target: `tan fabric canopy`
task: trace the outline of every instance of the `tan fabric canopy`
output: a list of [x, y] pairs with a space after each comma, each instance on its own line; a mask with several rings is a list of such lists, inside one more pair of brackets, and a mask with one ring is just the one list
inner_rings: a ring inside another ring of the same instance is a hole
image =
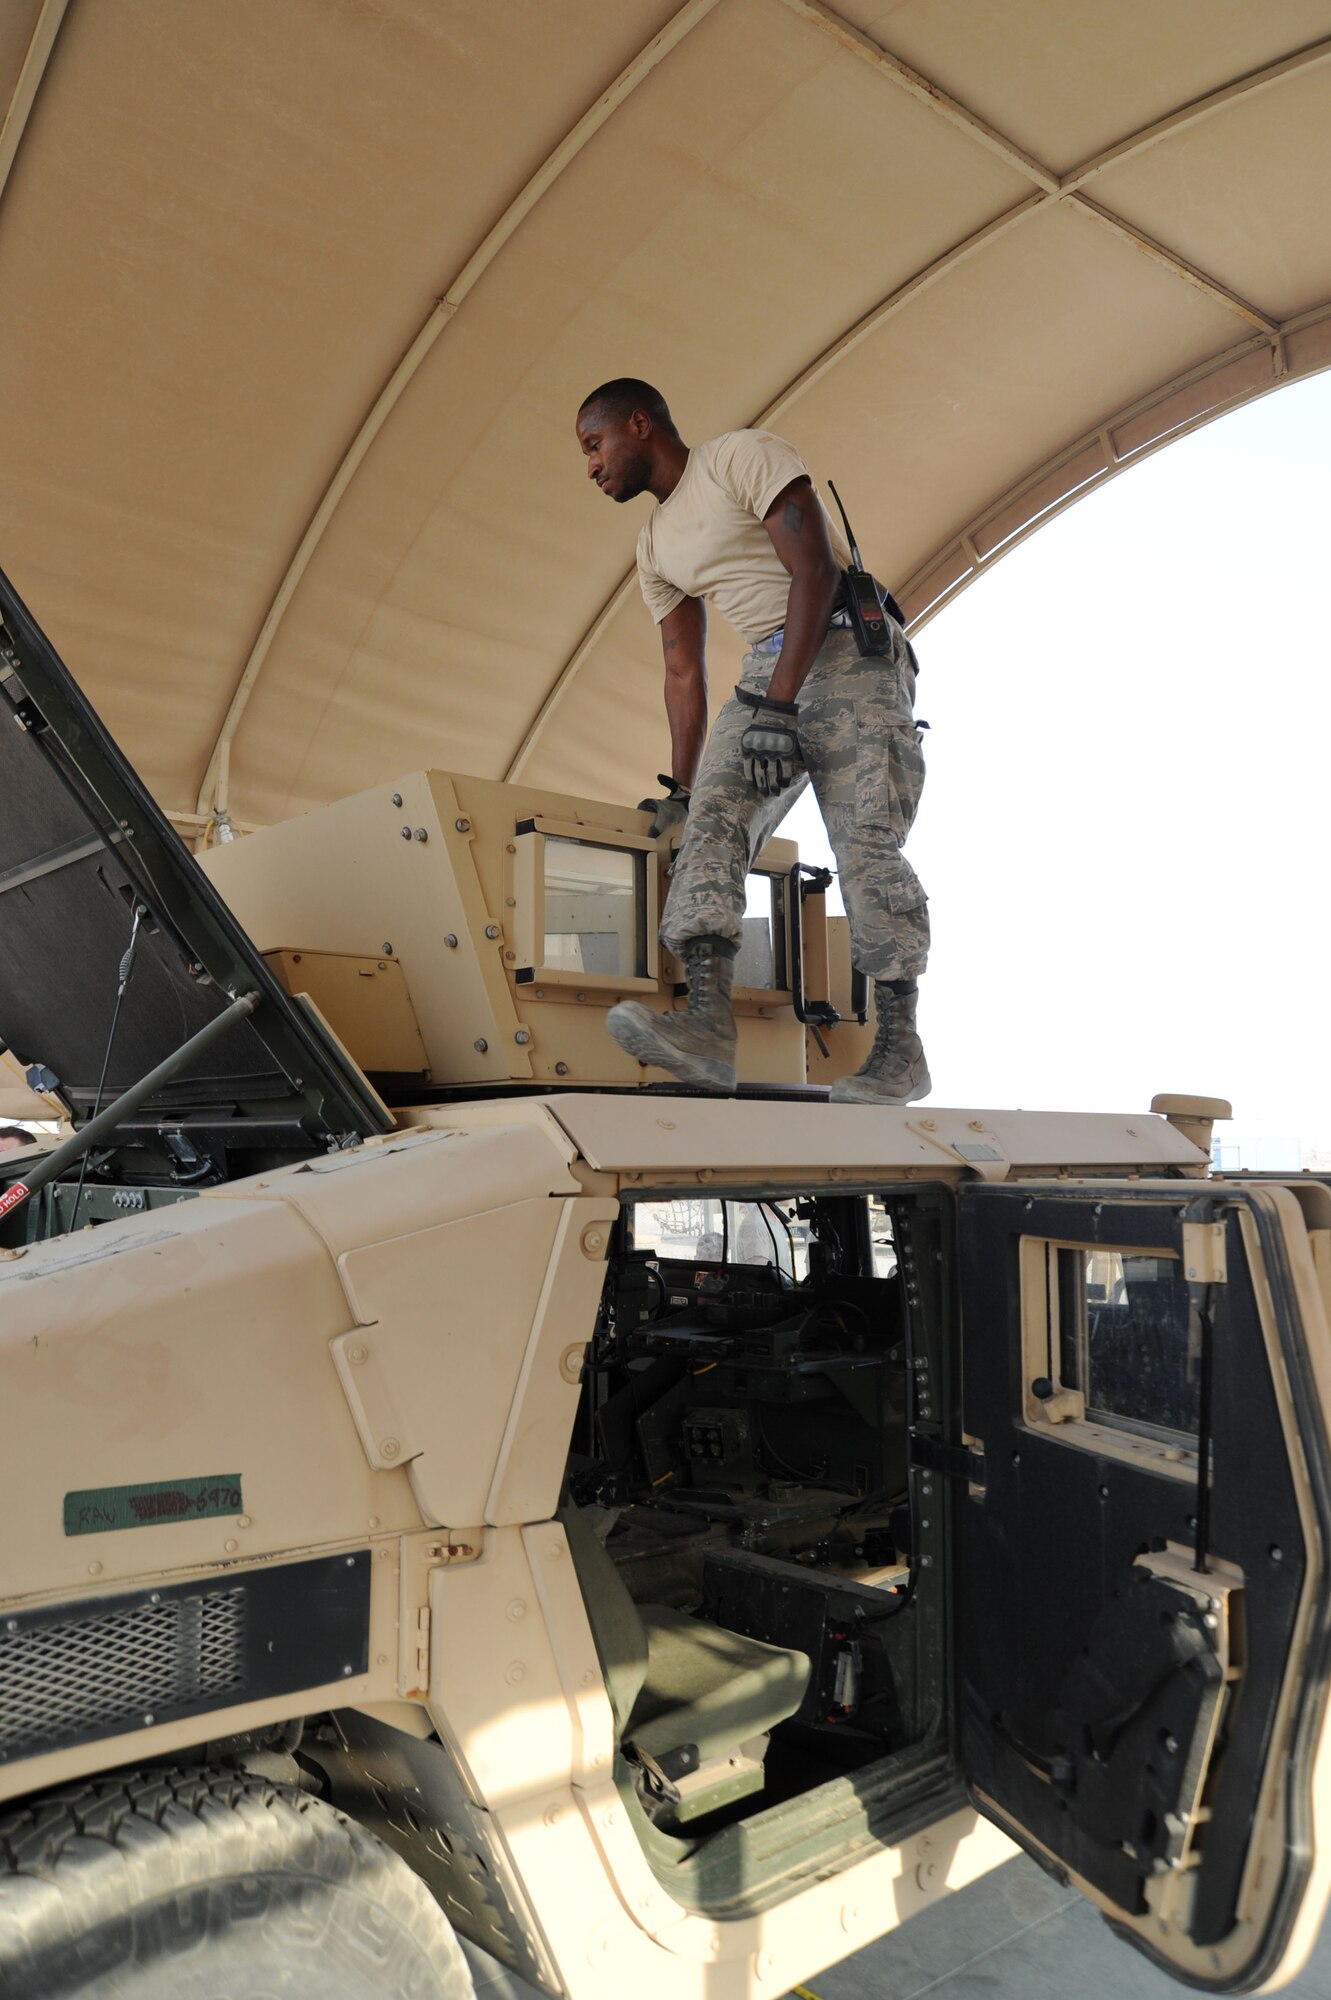
[[[266, 822], [427, 763], [604, 796], [635, 796], [664, 758], [657, 641], [629, 574], [643, 502], [617, 509], [584, 481], [571, 425], [581, 395], [606, 375], [642, 373], [664, 388], [687, 439], [760, 419], [793, 438], [818, 476], [837, 479], [866, 553], [918, 621], [1066, 500], [1197, 422], [1331, 361], [1331, 0], [1120, 0], [1112, 7], [1053, 0], [838, 0], [522, 0], [5, 0], [0, 19], [0, 281], [4, 483], [0, 560], [159, 797], [187, 831], [224, 805], [241, 825]], [[718, 633], [719, 675], [738, 648]]]

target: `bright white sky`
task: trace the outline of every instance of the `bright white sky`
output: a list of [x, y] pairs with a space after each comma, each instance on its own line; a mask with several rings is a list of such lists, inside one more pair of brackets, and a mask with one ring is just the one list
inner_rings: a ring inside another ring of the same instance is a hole
[[[1284, 1136], [1331, 1148], [1331, 1035], [1328, 1031], [1328, 760], [1331, 755], [1331, 472], [1331, 375], [1272, 394], [1162, 451], [1065, 512], [1000, 562], [922, 631], [917, 715], [927, 719], [928, 784], [909, 852], [929, 892], [935, 944], [919, 1007], [938, 1103], [977, 1106], [1138, 1111], [1165, 1089], [1229, 1097], [1236, 1113], [1223, 1137]], [[831, 859], [811, 796], [783, 824], [808, 859]]]

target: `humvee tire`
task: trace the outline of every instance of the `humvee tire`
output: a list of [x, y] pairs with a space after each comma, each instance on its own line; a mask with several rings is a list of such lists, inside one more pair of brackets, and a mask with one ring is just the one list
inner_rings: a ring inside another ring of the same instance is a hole
[[400, 1858], [345, 1814], [297, 1789], [235, 1771], [205, 1768], [140, 1771], [70, 1784], [0, 1815], [0, 1994], [20, 2000], [262, 2000], [378, 2000], [388, 1992], [405, 2000], [471, 2000], [475, 1990], [458, 1939], [428, 1889]]

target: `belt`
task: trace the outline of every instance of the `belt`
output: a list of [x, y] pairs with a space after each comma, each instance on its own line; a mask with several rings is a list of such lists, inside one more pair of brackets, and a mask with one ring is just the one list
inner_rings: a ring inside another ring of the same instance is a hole
[[[776, 654], [780, 652], [784, 643], [784, 627], [751, 644], [750, 651], [757, 654]], [[836, 610], [829, 619], [829, 629], [848, 629], [851, 624], [849, 614], [842, 610]]]

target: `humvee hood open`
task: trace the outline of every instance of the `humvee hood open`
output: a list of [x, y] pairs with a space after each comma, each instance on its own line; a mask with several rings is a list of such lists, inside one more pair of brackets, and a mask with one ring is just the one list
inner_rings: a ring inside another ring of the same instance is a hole
[[[0, 1040], [40, 1074], [37, 1087], [57, 1093], [79, 1124], [163, 1061], [244, 992], [258, 993], [256, 1010], [175, 1079], [138, 1116], [145, 1131], [169, 1120], [188, 1141], [221, 1143], [244, 1152], [257, 1146], [319, 1146], [385, 1129], [391, 1122], [362, 1077], [314, 1016], [288, 997], [197, 863], [181, 843], [7, 580], [0, 576], [0, 936]], [[137, 934], [112, 1042], [109, 1032], [137, 916]]]

